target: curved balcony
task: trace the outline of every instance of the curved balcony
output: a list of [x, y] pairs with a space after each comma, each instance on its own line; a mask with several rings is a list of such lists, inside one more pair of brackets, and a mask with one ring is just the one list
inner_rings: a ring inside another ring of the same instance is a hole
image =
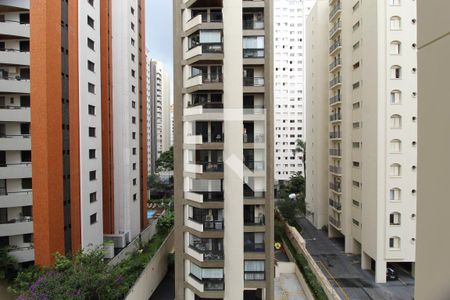
[[336, 219], [331, 216], [329, 216], [329, 223], [338, 230], [341, 230], [341, 221]]
[[329, 199], [329, 205], [335, 209], [336, 211], [341, 212], [342, 208], [341, 203], [332, 199]]
[[336, 58], [329, 66], [329, 71], [332, 72], [336, 71], [337, 70], [341, 67], [341, 58]]
[[0, 49], [0, 64], [11, 65], [16, 65], [23, 66], [30, 65], [30, 52], [28, 51], [22, 51], [15, 49]]
[[0, 208], [20, 207], [33, 205], [32, 204], [32, 191], [30, 190], [14, 191], [9, 191], [8, 192], [6, 188], [0, 188]]
[[341, 31], [342, 27], [342, 23], [341, 21], [337, 21], [330, 30], [329, 32], [330, 38], [331, 39], [339, 32]]
[[341, 40], [339, 40], [335, 41], [330, 47], [329, 50], [329, 54], [332, 55], [339, 49], [341, 49], [342, 45], [342, 44]]
[[184, 196], [186, 200], [188, 200], [200, 203], [211, 202], [223, 202], [224, 200], [224, 192], [222, 191], [189, 191], [184, 193]]
[[330, 189], [336, 193], [340, 193], [338, 194], [342, 193], [341, 186], [340, 184], [336, 183], [330, 183], [329, 188], [330, 186]]
[[9, 20], [5, 20], [4, 22], [0, 22], [0, 35], [4, 36], [8, 36], [18, 38], [30, 38], [30, 24], [18, 22], [19, 21]]
[[335, 113], [331, 115], [330, 116], [330, 122], [334, 122], [341, 121], [342, 119], [342, 114], [340, 113]]
[[7, 221], [9, 222], [0, 224], [0, 236], [12, 236], [19, 235], [28, 234], [33, 232], [33, 224], [32, 217], [21, 217], [23, 218], [18, 218], [9, 220]]
[[28, 107], [14, 106], [0, 106], [0, 120], [4, 121], [5, 122], [30, 122], [30, 108]]
[[223, 90], [223, 80], [222, 73], [202, 73], [192, 76], [186, 80], [184, 92], [187, 93], [191, 93], [199, 91]]
[[332, 9], [329, 14], [329, 20], [330, 22], [334, 20], [340, 13], [342, 10], [342, 5], [340, 1], [338, 1], [332, 8]]
[[341, 85], [342, 83], [342, 77], [340, 76], [335, 76], [329, 83], [330, 88], [333, 89]]
[[329, 152], [330, 155], [333, 156], [338, 156], [338, 157], [342, 156], [342, 150], [340, 149], [330, 149]]
[[184, 60], [185, 60], [184, 64], [192, 64], [197, 63], [203, 61], [222, 61], [224, 56], [223, 55], [223, 43], [200, 43], [195, 46], [191, 48], [186, 52], [184, 54]]
[[340, 131], [336, 131], [334, 132], [330, 132], [330, 139], [341, 139], [341, 133]]
[[329, 102], [330, 100], [330, 105], [334, 105], [340, 103], [341, 103], [342, 98], [340, 94], [330, 97]]
[[11, 77], [13, 76], [0, 76], [0, 91], [3, 93], [8, 94], [29, 94], [30, 92], [30, 80], [27, 78], [22, 78], [19, 76]]
[[196, 31], [202, 29], [223, 29], [223, 23], [222, 12], [212, 12], [208, 13], [206, 12], [202, 12], [195, 16], [194, 16], [185, 23], [183, 27], [184, 34], [187, 36]]

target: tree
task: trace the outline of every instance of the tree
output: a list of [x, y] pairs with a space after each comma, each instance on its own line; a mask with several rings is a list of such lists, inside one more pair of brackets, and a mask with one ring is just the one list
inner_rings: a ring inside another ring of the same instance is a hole
[[304, 154], [302, 156], [303, 165], [306, 171], [306, 144], [303, 140], [299, 139], [297, 139], [296, 143], [296, 147], [293, 151], [294, 157], [296, 153], [300, 153]]
[[173, 148], [174, 147], [169, 147], [171, 148], [167, 151], [162, 153], [159, 157], [156, 162], [156, 171], [157, 173], [165, 171], [172, 171], [174, 168]]
[[[280, 196], [281, 200], [278, 201], [278, 207], [280, 212], [283, 216], [289, 223], [293, 222], [296, 215], [300, 213], [304, 214], [306, 210], [305, 197], [305, 192], [306, 186], [305, 179], [300, 172], [298, 172], [290, 177], [289, 181], [284, 185], [280, 189]], [[289, 195], [294, 194], [296, 195], [295, 199], [290, 199]]]
[[8, 249], [7, 247], [3, 247], [1, 248], [0, 249], [0, 279], [2, 279], [11, 280], [15, 278], [20, 269], [20, 264], [9, 254]]

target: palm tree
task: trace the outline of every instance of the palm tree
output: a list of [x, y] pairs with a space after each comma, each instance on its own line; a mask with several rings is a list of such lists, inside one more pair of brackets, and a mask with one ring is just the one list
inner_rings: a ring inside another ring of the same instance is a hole
[[[304, 169], [306, 170], [306, 144], [303, 140], [299, 139], [297, 139], [296, 143], [296, 147], [293, 151], [293, 153], [294, 157], [296, 153], [303, 153], [302, 158]], [[306, 171], [304, 172], [306, 173]]]

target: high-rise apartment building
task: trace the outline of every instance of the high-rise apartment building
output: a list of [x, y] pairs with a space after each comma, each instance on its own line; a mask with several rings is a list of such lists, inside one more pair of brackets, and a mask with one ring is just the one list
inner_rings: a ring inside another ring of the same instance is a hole
[[[0, 67], [3, 75], [0, 81], [0, 140], [0, 158], [5, 170], [0, 173], [1, 224], [0, 231], [2, 246], [10, 246], [11, 254], [22, 262], [35, 260], [36, 264], [49, 265], [55, 252], [70, 253], [80, 249], [103, 244], [104, 238], [114, 240], [116, 247], [122, 247], [140, 232], [146, 224], [145, 211], [147, 196], [145, 69], [143, 1], [132, 0], [42, 1], [6, 1], [0, 1], [0, 28], [4, 31], [0, 37]], [[30, 131], [33, 135], [30, 143]]]
[[[343, 237], [345, 241], [345, 252], [357, 254], [361, 253], [362, 268], [375, 270], [377, 282], [386, 282], [386, 263], [403, 263], [414, 272], [416, 221], [417, 102], [416, 1], [367, 1], [331, 0], [329, 4], [329, 50], [326, 56], [312, 49], [309, 59], [316, 64], [322, 60], [328, 62], [329, 76], [314, 78], [320, 74], [310, 74], [313, 79], [308, 81], [308, 91], [316, 90], [322, 85], [317, 82], [328, 81], [329, 99], [315, 98], [312, 108], [322, 111], [324, 104], [328, 107], [329, 116], [327, 121], [329, 130], [328, 157], [328, 176], [314, 176], [311, 180], [328, 180], [327, 198], [317, 195], [306, 200], [315, 209], [308, 214], [328, 215], [328, 231], [330, 237]], [[312, 123], [310, 132], [314, 135], [324, 133]], [[316, 186], [324, 187], [323, 183], [310, 182], [307, 187]], [[325, 208], [324, 202], [328, 203], [325, 212], [316, 210]], [[321, 168], [311, 173], [323, 172]], [[317, 166], [312, 162], [307, 166]]]
[[415, 300], [422, 300], [431, 299], [442, 300], [450, 298], [450, 288], [448, 281], [450, 274], [450, 261], [447, 256], [450, 251], [450, 242], [445, 224], [450, 206], [448, 199], [448, 176], [450, 140], [446, 138], [447, 129], [450, 125], [448, 93], [448, 82], [449, 76], [447, 71], [450, 66], [448, 55], [450, 48], [450, 20], [447, 13], [450, 9], [450, 1], [427, 0], [417, 1], [418, 25], [418, 93], [420, 100], [418, 104], [418, 167], [417, 236], [416, 269]]
[[153, 59], [147, 59], [147, 132], [148, 173], [150, 174], [154, 174], [156, 170], [156, 161], [162, 153], [169, 150], [171, 143], [170, 138], [171, 140], [170, 107], [170, 79], [167, 71], [161, 62]]
[[30, 109], [30, 18], [28, 1], [8, 1], [8, 6], [0, 0], [0, 151], [0, 247], [10, 246], [10, 254], [20, 262], [34, 261], [33, 238], [31, 164]]
[[176, 299], [274, 299], [273, 233], [273, 113], [271, 109], [273, 96], [272, 79], [272, 1], [225, 0], [174, 0], [174, 33], [175, 123], [175, 148], [174, 153], [175, 167]]
[[305, 24], [307, 15], [314, 4], [315, 0], [274, 0], [274, 96], [274, 107], [275, 115], [274, 119], [275, 163], [275, 181], [285, 181], [298, 172], [304, 174], [303, 153], [296, 152], [298, 140], [305, 141], [305, 97], [304, 93], [305, 51]]

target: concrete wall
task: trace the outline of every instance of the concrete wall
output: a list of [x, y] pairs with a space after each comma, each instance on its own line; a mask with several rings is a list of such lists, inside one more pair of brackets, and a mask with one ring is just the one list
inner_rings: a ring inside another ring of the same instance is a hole
[[418, 104], [418, 186], [416, 274], [416, 280], [415, 299], [420, 300], [434, 299], [441, 300], [450, 299], [450, 287], [448, 278], [450, 278], [450, 261], [448, 257], [450, 246], [446, 221], [450, 210], [450, 203], [448, 199], [448, 180], [450, 141], [447, 137], [448, 128], [450, 127], [448, 89], [450, 62], [448, 58], [450, 50], [450, 20], [448, 16], [450, 9], [450, 2], [439, 0], [418, 0], [418, 7], [418, 93], [421, 99]]
[[140, 276], [125, 298], [126, 300], [149, 299], [158, 286], [165, 276], [167, 272], [168, 268], [168, 257], [171, 252], [173, 252], [175, 241], [175, 237], [174, 230], [172, 230], [167, 237], [159, 249], [155, 254], [150, 262], [141, 274]]

